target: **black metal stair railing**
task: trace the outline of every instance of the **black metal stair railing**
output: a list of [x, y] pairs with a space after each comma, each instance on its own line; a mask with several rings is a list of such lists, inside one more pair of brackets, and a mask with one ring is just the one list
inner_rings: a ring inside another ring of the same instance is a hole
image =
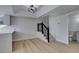
[[46, 36], [46, 37], [49, 43], [49, 28], [44, 25], [43, 22], [42, 23], [38, 23], [37, 26], [37, 30], [38, 32], [42, 32], [43, 35]]

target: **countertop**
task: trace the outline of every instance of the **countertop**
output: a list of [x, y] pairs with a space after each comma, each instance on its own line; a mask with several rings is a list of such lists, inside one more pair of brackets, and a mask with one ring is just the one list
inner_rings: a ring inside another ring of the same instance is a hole
[[2, 28], [0, 28], [0, 34], [2, 34], [13, 33], [14, 32], [14, 28], [10, 26], [6, 26]]

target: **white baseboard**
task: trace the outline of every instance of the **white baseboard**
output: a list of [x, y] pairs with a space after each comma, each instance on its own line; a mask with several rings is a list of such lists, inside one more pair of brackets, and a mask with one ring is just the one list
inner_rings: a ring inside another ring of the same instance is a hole
[[19, 41], [31, 39], [38, 38], [46, 42], [48, 41], [42, 37], [32, 37], [30, 38], [25, 38], [15, 39], [11, 40], [14, 42], [15, 41]]
[[67, 45], [70, 43], [59, 40], [56, 40], [56, 41], [64, 44]]

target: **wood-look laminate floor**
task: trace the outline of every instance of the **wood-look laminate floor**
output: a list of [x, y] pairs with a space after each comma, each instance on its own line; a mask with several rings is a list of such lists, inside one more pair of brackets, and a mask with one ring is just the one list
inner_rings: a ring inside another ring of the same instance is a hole
[[67, 45], [60, 43], [56, 42], [48, 43], [45, 42], [40, 39], [31, 39], [22, 41], [13, 42], [13, 53], [79, 53], [79, 43], [73, 42], [72, 42], [68, 45]]

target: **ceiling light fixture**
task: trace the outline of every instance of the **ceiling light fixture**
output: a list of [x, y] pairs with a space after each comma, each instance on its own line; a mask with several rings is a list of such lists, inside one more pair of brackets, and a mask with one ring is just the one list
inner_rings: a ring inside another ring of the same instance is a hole
[[27, 8], [30, 13], [36, 13], [39, 7], [39, 5], [26, 5]]
[[34, 5], [31, 5], [28, 9], [29, 12], [34, 13], [38, 10], [36, 9], [38, 8], [34, 7]]

